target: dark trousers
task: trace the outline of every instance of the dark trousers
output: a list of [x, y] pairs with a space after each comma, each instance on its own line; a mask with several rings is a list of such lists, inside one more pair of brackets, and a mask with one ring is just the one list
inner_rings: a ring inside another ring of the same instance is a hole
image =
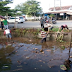
[[44, 24], [41, 24], [41, 28], [44, 28]]
[[1, 25], [2, 31], [3, 29], [3, 27], [5, 26]]
[[3, 31], [3, 26], [4, 28], [3, 23], [3, 22], [1, 22], [1, 27]]
[[46, 42], [46, 38], [43, 38], [41, 41], [41, 43]]

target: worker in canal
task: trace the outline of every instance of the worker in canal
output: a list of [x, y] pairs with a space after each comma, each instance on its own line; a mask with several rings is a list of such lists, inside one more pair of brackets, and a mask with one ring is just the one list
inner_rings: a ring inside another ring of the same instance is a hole
[[4, 35], [6, 35], [8, 41], [9, 38], [11, 42], [12, 37], [11, 34], [11, 30], [6, 28], [4, 31]]
[[45, 32], [44, 29], [40, 29], [41, 35], [42, 38], [41, 43], [46, 42], [46, 37], [47, 39], [48, 32]]
[[60, 31], [62, 32], [66, 29], [69, 33], [69, 29], [67, 25], [65, 24], [60, 26], [58, 31], [62, 30]]
[[48, 32], [54, 28], [53, 24], [50, 24], [46, 23], [47, 28], [46, 26], [44, 29], [45, 31], [49, 31], [46, 33], [50, 33]]
[[41, 42], [41, 43], [46, 42], [46, 39], [50, 30], [52, 30], [54, 28], [52, 24], [45, 24], [48, 26], [45, 28], [40, 30], [42, 39]]

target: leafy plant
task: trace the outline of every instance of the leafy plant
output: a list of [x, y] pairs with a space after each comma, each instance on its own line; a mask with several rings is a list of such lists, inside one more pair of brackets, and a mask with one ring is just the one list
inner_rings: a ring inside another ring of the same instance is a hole
[[65, 48], [66, 47], [62, 45], [61, 48], [62, 49], [64, 50]]
[[54, 17], [54, 14], [50, 14], [49, 18], [50, 17]]
[[57, 32], [59, 28], [53, 28], [52, 30], [53, 32]]

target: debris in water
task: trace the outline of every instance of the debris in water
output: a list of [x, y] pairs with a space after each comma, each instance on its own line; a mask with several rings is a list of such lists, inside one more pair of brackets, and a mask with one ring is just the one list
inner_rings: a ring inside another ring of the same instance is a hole
[[33, 68], [36, 69], [38, 68]]
[[20, 64], [22, 63], [20, 61], [16, 61]]
[[42, 53], [44, 54], [44, 50]]
[[4, 66], [2, 67], [6, 67], [6, 68], [10, 66]]
[[33, 40], [28, 40], [31, 42]]
[[34, 49], [34, 48], [33, 47], [33, 49]]
[[21, 68], [19, 69], [12, 70], [15, 71], [24, 70]]
[[48, 67], [51, 68], [51, 66]]
[[19, 67], [23, 67], [21, 66], [16, 66]]
[[63, 70], [67, 70], [67, 67], [66, 69], [65, 65], [60, 65], [60, 68]]
[[26, 59], [29, 59], [29, 57], [26, 57]]
[[23, 50], [26, 51], [28, 50]]
[[24, 64], [27, 64], [25, 61]]
[[38, 50], [38, 48], [35, 48], [35, 50]]
[[45, 63], [44, 61], [43, 63]]
[[40, 52], [43, 52], [43, 49], [41, 49]]
[[72, 56], [69, 57], [72, 58]]
[[32, 42], [32, 44], [33, 44], [33, 43]]
[[19, 54], [15, 55], [18, 56], [19, 56]]
[[39, 62], [42, 62], [42, 60], [39, 60]]
[[17, 52], [16, 50], [15, 52]]
[[41, 66], [42, 68], [42, 65]]
[[13, 44], [8, 44], [8, 46], [12, 45]]
[[49, 52], [50, 51], [52, 50], [45, 50]]

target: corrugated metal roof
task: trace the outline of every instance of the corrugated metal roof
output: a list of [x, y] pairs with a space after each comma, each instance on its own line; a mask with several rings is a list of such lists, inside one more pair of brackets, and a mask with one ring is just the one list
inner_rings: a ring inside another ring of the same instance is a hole
[[[72, 8], [72, 5], [68, 6], [61, 6], [61, 8], [59, 7], [55, 7], [55, 10], [68, 10], [71, 6]], [[52, 7], [50, 8], [48, 9], [52, 11], [54, 10], [54, 7]]]
[[67, 13], [68, 11], [67, 10], [63, 11], [65, 10], [62, 10], [58, 11], [50, 11], [46, 13], [43, 14], [49, 14], [52, 13], [50, 14], [62, 13]]

